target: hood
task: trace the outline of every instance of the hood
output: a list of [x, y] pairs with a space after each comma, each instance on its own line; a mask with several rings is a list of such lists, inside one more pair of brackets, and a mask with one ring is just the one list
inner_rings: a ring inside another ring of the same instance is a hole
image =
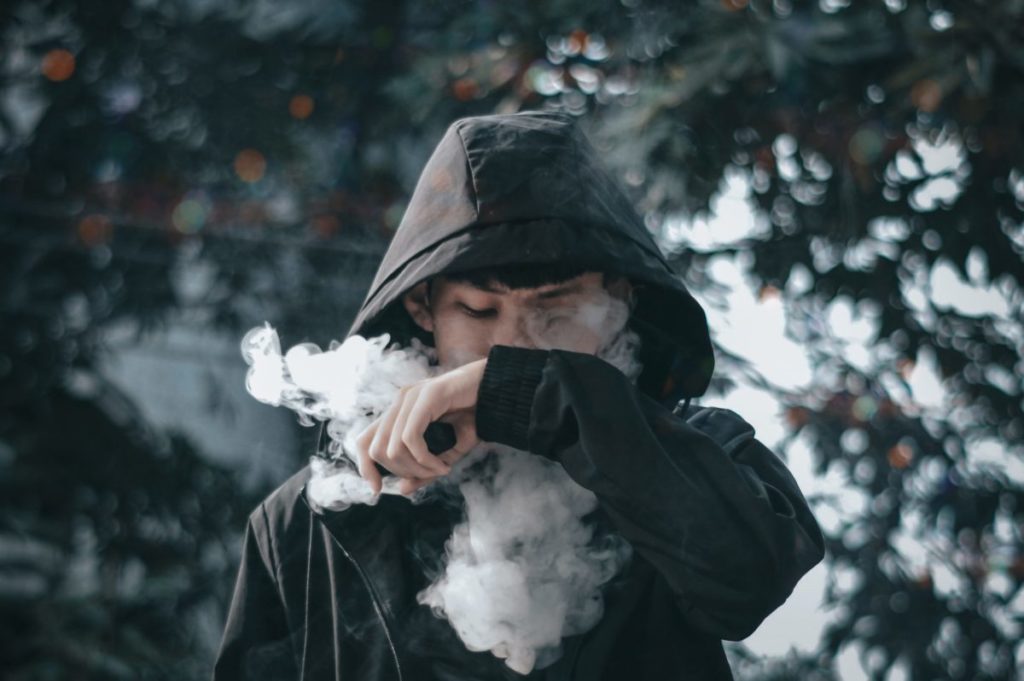
[[415, 285], [436, 275], [492, 265], [564, 261], [626, 276], [637, 286], [636, 304], [629, 324], [642, 336], [642, 370], [637, 387], [661, 402], [703, 395], [713, 374], [714, 360], [705, 313], [662, 254], [620, 186], [599, 163], [593, 149], [570, 115], [559, 111], [527, 112], [462, 118], [451, 124], [424, 168], [400, 224], [384, 256], [365, 299], [348, 333], [371, 337], [385, 332], [404, 345], [414, 336], [431, 345], [433, 337], [413, 323], [400, 300], [402, 295]]

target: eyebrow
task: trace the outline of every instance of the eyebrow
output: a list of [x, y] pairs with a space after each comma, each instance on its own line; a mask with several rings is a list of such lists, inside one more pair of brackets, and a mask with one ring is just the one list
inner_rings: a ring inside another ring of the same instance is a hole
[[579, 291], [580, 286], [577, 282], [573, 284], [565, 285], [557, 288], [539, 293], [538, 297], [542, 299], [546, 299], [558, 297]]

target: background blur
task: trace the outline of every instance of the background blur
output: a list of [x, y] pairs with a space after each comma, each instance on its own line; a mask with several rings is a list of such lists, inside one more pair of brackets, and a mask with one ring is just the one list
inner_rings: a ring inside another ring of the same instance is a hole
[[747, 642], [727, 646], [741, 679], [1010, 679], [1024, 662], [1024, 405], [1024, 265], [1024, 1], [708, 0], [697, 2], [638, 0], [455, 1], [243, 0], [8, 0], [0, 8], [0, 676], [10, 679], [205, 679], [221, 633], [245, 517], [260, 498], [306, 461], [313, 438], [291, 415], [248, 398], [238, 343], [246, 330], [267, 321], [279, 329], [284, 347], [306, 339], [324, 345], [346, 333], [427, 156], [452, 119], [466, 115], [560, 106], [576, 114], [708, 312], [719, 355], [716, 379], [702, 403], [730, 407], [747, 418], [796, 473], [828, 536], [829, 556]]

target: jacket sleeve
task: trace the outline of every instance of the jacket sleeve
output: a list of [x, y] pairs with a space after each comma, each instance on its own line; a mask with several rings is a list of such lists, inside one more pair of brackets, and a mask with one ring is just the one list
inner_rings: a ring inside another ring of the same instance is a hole
[[557, 461], [578, 484], [593, 491], [623, 537], [662, 574], [676, 597], [681, 613], [693, 627], [726, 640], [743, 640], [789, 596], [799, 579], [824, 557], [822, 534], [796, 482], [781, 460], [754, 436], [754, 428], [730, 409], [703, 408], [685, 420], [637, 389], [616, 367], [595, 356], [564, 350], [542, 350], [495, 345], [490, 350], [478, 397], [476, 422], [479, 438], [530, 451]]
[[241, 560], [222, 640], [212, 674], [213, 681], [238, 681], [254, 679], [281, 681], [298, 678], [284, 610], [276, 582], [273, 555], [269, 549], [269, 537], [264, 508], [262, 504], [249, 518], [243, 542]]

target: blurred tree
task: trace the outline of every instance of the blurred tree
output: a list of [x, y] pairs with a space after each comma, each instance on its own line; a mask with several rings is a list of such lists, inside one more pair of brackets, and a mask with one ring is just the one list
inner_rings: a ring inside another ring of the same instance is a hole
[[[647, 174], [642, 199], [659, 225], [665, 216], [701, 213], [731, 173], [744, 178], [764, 216], [755, 233], [730, 248], [752, 254], [751, 273], [765, 295], [785, 290], [792, 334], [810, 350], [817, 373], [813, 392], [781, 395], [794, 429], [810, 435], [819, 473], [836, 475], [849, 486], [842, 499], [821, 499], [819, 510], [828, 531], [832, 580], [827, 596], [836, 614], [822, 642], [826, 659], [855, 644], [872, 678], [884, 678], [897, 662], [910, 678], [1009, 679], [1024, 658], [1020, 642], [1024, 575], [1022, 446], [1022, 274], [1024, 190], [1020, 115], [1024, 94], [1024, 38], [1021, 3], [775, 3], [722, 3], [721, 9], [662, 16], [664, 49], [650, 53], [633, 97], [605, 115], [614, 131], [645, 130], [634, 163]], [[851, 361], [827, 321], [837, 303], [852, 308], [875, 326], [874, 355], [866, 365]], [[934, 352], [949, 400], [940, 410], [918, 405], [906, 382], [922, 349]], [[979, 311], [935, 299], [936, 277], [946, 264], [973, 285], [976, 300], [989, 286], [1003, 309]], [[703, 272], [710, 256], [681, 249], [678, 260], [688, 272]]]
[[[462, 115], [556, 106], [578, 113], [691, 285], [715, 301], [711, 258], [740, 254], [761, 294], [783, 296], [792, 335], [808, 349], [816, 372], [812, 390], [796, 394], [760, 380], [740, 358], [722, 350], [713, 392], [721, 394], [743, 375], [776, 393], [788, 413], [791, 437], [812, 442], [817, 472], [843, 481], [843, 493], [813, 499], [828, 533], [831, 619], [819, 652], [764, 664], [734, 645], [737, 674], [743, 678], [831, 678], [836, 655], [853, 645], [875, 679], [899, 665], [908, 678], [1010, 679], [1021, 660], [1024, 568], [1022, 447], [1024, 160], [1020, 113], [1024, 108], [1024, 6], [1018, 1], [704, 0], [687, 4], [644, 0], [475, 3], [462, 1], [241, 3], [14, 1], [0, 7], [0, 380], [0, 609], [4, 617], [0, 662], [14, 678], [200, 677], [219, 633], [183, 624], [221, 616], [242, 517], [264, 490], [232, 494], [233, 477], [202, 457], [202, 445], [153, 433], [98, 372], [107, 328], [128, 321], [144, 334], [169, 323], [197, 324], [235, 335], [264, 321], [323, 344], [346, 330], [428, 153], [451, 120]], [[709, 249], [687, 248], [688, 225], [707, 217], [726, 187], [738, 184], [760, 215], [747, 237]], [[828, 319], [839, 306], [871, 322], [875, 339], [870, 362], [853, 361]], [[907, 380], [928, 352], [934, 353], [949, 399], [941, 406], [919, 404]], [[985, 309], [935, 297], [937, 277], [961, 278], [1000, 303]]]
[[[785, 291], [791, 332], [811, 353], [816, 371], [814, 389], [806, 394], [780, 394], [795, 432], [804, 431], [814, 444], [818, 473], [840, 476], [850, 488], [843, 501], [862, 500], [856, 512], [819, 507], [828, 531], [832, 581], [827, 596], [836, 614], [822, 642], [826, 658], [855, 643], [872, 678], [882, 679], [897, 662], [909, 678], [1009, 679], [1022, 662], [1021, 627], [1024, 610], [1024, 504], [1022, 391], [1024, 311], [1024, 152], [1020, 114], [1024, 98], [1024, 5], [1010, 2], [822, 3], [725, 3], [661, 15], [631, 95], [600, 113], [618, 139], [639, 129], [641, 143], [619, 146], [635, 153], [630, 163], [645, 174], [641, 199], [654, 223], [705, 211], [729, 175], [744, 179], [764, 217], [748, 239], [712, 254], [679, 250], [680, 266], [699, 277], [711, 256], [734, 250], [752, 255], [751, 274], [764, 295]], [[852, 362], [827, 321], [838, 304], [871, 321], [876, 338], [869, 363]], [[949, 399], [940, 409], [918, 404], [906, 381], [923, 351], [933, 352]], [[962, 299], [944, 303], [934, 295], [944, 268], [974, 286]]]
[[[301, 319], [305, 330], [334, 337], [361, 295], [357, 277], [371, 274], [379, 251], [358, 237], [345, 249], [333, 244], [347, 200], [333, 163], [344, 169], [351, 135], [345, 127], [320, 136], [274, 134], [315, 112], [302, 87], [286, 85], [305, 73], [314, 92], [319, 69], [329, 68], [339, 50], [311, 42], [296, 71], [282, 62], [295, 56], [287, 46], [254, 38], [242, 18], [192, 16], [186, 7], [143, 7], [135, 3], [18, 3], [0, 9], [3, 74], [0, 83], [0, 376], [0, 662], [6, 679], [207, 677], [237, 565], [240, 527], [266, 489], [243, 489], [238, 475], [210, 462], [200, 444], [154, 431], [100, 371], [108, 331], [115, 325], [155, 333], [168, 323], [208, 325], [233, 333], [265, 319]], [[350, 231], [377, 229], [371, 215], [394, 190], [380, 180], [352, 202]], [[296, 149], [323, 150], [322, 166], [286, 163]], [[302, 305], [309, 286], [316, 288], [316, 315]]]

